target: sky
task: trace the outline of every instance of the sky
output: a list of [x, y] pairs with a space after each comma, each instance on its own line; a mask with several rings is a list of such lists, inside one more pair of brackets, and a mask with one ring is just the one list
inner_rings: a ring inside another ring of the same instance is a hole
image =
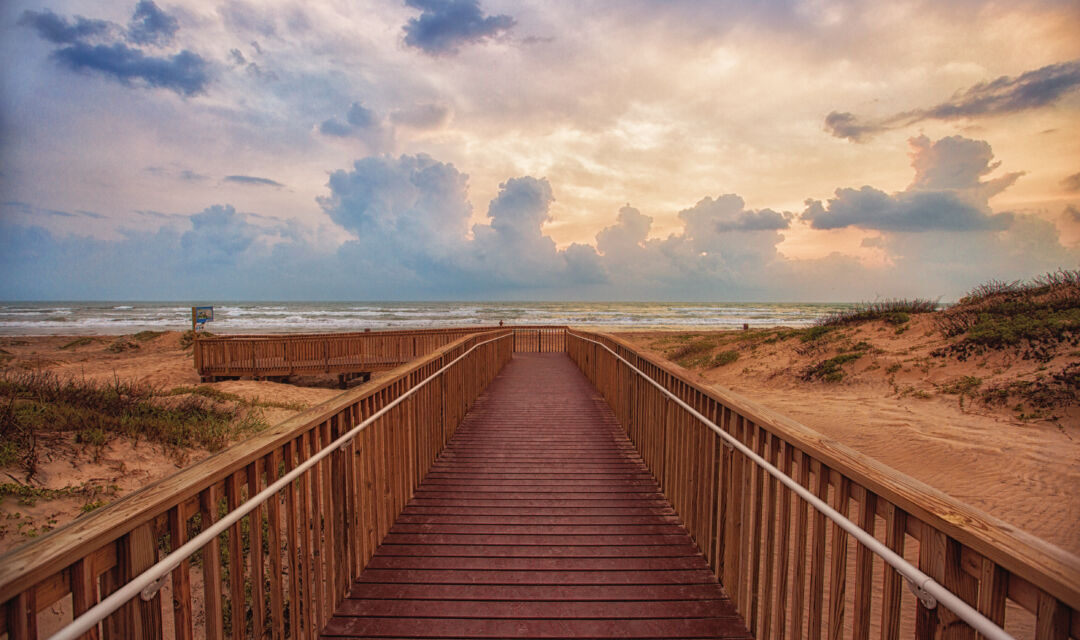
[[588, 0], [580, 2], [477, 0], [122, 0], [6, 0], [0, 11], [0, 300], [390, 300], [863, 301], [914, 296], [949, 301], [985, 281], [1021, 279], [1080, 265], [1080, 5], [1073, 0], [867, 2], [863, 0]]

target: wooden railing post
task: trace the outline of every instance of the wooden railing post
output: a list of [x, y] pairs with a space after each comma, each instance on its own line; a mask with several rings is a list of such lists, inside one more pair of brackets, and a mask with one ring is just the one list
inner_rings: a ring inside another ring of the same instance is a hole
[[[146, 523], [132, 531], [121, 539], [119, 563], [121, 583], [126, 583], [154, 564], [157, 558], [156, 538], [152, 523]], [[153, 640], [162, 638], [161, 599], [160, 592], [147, 602], [138, 597], [131, 601], [121, 611], [124, 628], [122, 632], [127, 638]]]

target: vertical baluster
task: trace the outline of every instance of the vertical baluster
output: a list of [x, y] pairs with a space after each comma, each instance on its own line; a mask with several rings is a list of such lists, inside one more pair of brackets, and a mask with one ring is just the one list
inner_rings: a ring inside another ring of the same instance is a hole
[[[864, 545], [856, 542], [856, 577], [854, 601], [853, 640], [869, 640], [870, 628], [872, 587], [874, 554]], [[862, 488], [859, 503], [859, 527], [874, 537], [876, 526], [876, 495], [868, 489]]]
[[[222, 588], [221, 571], [220, 537], [215, 535], [203, 549], [204, 609], [206, 620], [206, 640], [218, 640], [224, 637], [221, 590]], [[219, 496], [217, 485], [208, 488], [200, 493], [200, 505], [203, 529], [209, 528], [217, 520]]]
[[[788, 536], [790, 529], [791, 504], [795, 494], [786, 486], [782, 486], [780, 498], [780, 523], [779, 528], [782, 533], [780, 544], [780, 555], [778, 568], [777, 601], [777, 627], [776, 640], [785, 640], [786, 635], [788, 610], [787, 603], [787, 590], [790, 583], [788, 572], [793, 545], [795, 544]], [[789, 477], [793, 477], [793, 452], [791, 446], [785, 441], [782, 445], [782, 472]], [[801, 616], [801, 611], [791, 613]], [[798, 549], [799, 555], [802, 556], [802, 549]]]
[[[901, 598], [903, 586], [902, 578], [898, 572], [889, 565], [884, 566], [882, 614], [881, 640], [898, 640], [900, 629], [900, 620]], [[904, 558], [905, 536], [907, 524], [906, 513], [888, 501], [885, 506], [886, 546], [899, 555]]]
[[[172, 572], [172, 588], [174, 631], [175, 640], [191, 640], [193, 636], [192, 605], [192, 598], [190, 578], [190, 560], [184, 559]], [[174, 551], [187, 542], [188, 511], [185, 503], [181, 502], [169, 510], [168, 515], [171, 547]], [[77, 616], [80, 608], [76, 604], [76, 612]]]
[[[978, 611], [999, 626], [1003, 627], [1005, 622], [1005, 615], [1008, 586], [1008, 573], [995, 562], [987, 558], [980, 558], [980, 578], [979, 582]], [[984, 638], [980, 633], [979, 637]]]
[[[258, 505], [248, 514], [249, 530], [249, 543], [251, 586], [252, 637], [258, 639], [263, 637], [266, 592], [264, 578], [263, 527], [262, 506]], [[247, 476], [248, 500], [252, 498], [262, 490], [262, 460], [255, 460], [247, 466]]]
[[[306, 547], [306, 542], [300, 528], [300, 508], [302, 500], [300, 489], [303, 480], [302, 476], [288, 484], [286, 495], [286, 513], [287, 541], [289, 549], [289, 619], [292, 638], [307, 637], [302, 633], [301, 620], [303, 605], [304, 582], [300, 558]], [[295, 468], [297, 453], [297, 441], [291, 440], [283, 444], [284, 471], [287, 475]]]
[[[230, 591], [229, 603], [231, 614], [231, 638], [246, 638], [246, 619], [245, 592], [244, 587], [245, 577], [241, 520], [232, 525], [228, 530], [229, 550], [229, 560], [228, 564]], [[226, 501], [228, 512], [234, 511], [240, 503], [240, 485], [238, 473], [233, 473], [225, 478]]]
[[[743, 616], [748, 616], [753, 595], [751, 578], [754, 549], [757, 545], [756, 540], [752, 540], [752, 512], [754, 500], [752, 496], [755, 465], [742, 452], [736, 452], [737, 466], [739, 471], [741, 503], [740, 528], [738, 563], [740, 582], [739, 586], [741, 597], [738, 601]], [[741, 415], [737, 419], [737, 438], [746, 446], [753, 449], [753, 424]]]
[[[944, 587], [972, 606], [977, 605], [977, 592], [978, 586], [974, 577], [966, 572], [962, 566], [962, 547], [959, 542], [951, 538], [946, 538], [946, 545]], [[974, 629], [953, 612], [944, 608], [938, 616], [943, 628], [945, 640], [975, 640], [975, 633]]]
[[[770, 474], [768, 478], [766, 505], [766, 532], [764, 550], [764, 581], [762, 598], [763, 602], [761, 630], [759, 640], [771, 640], [772, 636], [773, 594], [775, 556], [777, 555], [776, 544], [776, 528], [778, 489], [778, 481]], [[780, 466], [779, 453], [779, 439], [771, 434], [768, 434], [767, 454], [766, 459], [775, 466]]]
[[[272, 640], [278, 640], [284, 637], [284, 613], [282, 580], [284, 573], [282, 558], [282, 544], [280, 532], [281, 520], [280, 506], [281, 491], [267, 499], [267, 541], [269, 549], [269, 565], [270, 605], [271, 617], [269, 623]], [[280, 450], [275, 450], [263, 458], [267, 483], [272, 484], [279, 479], [278, 471], [281, 457]]]
[[[919, 569], [940, 583], [944, 583], [946, 545], [946, 535], [926, 524], [921, 522], [922, 528], [919, 549]], [[916, 640], [930, 640], [936, 637], [939, 632], [939, 615], [942, 611], [943, 607], [928, 609], [919, 601], [916, 616]]]
[[[308, 478], [310, 506], [309, 519], [310, 550], [307, 558], [310, 569], [308, 573], [309, 579], [309, 599], [305, 601], [310, 604], [310, 614], [309, 627], [312, 637], [317, 637], [322, 625], [324, 594], [324, 576], [325, 548], [323, 542], [323, 527], [324, 523], [321, 497], [320, 474], [322, 464], [320, 461], [303, 475]], [[305, 459], [310, 459], [319, 449], [318, 426], [303, 433]]]
[[[763, 556], [770, 555], [767, 547], [762, 548], [762, 529], [764, 478], [764, 470], [757, 464], [752, 461], [748, 460], [748, 468], [752, 470], [754, 479], [754, 491], [752, 520], [753, 532], [748, 545], [748, 552], [751, 564], [750, 610], [751, 632], [756, 638], [760, 626], [759, 617], [761, 594], [761, 576]], [[748, 421], [747, 424], [753, 435], [755, 453], [762, 457], [765, 452], [765, 431], [755, 424]]]
[[1070, 613], [1068, 607], [1052, 596], [1040, 590], [1038, 596], [1036, 619], [1036, 640], [1067, 640], [1069, 636]]
[[[831, 561], [830, 593], [829, 640], [841, 640], [843, 635], [846, 604], [846, 593], [848, 534], [833, 522], [832, 527]], [[839, 481], [834, 488], [834, 509], [846, 518], [848, 514], [851, 488], [849, 479], [844, 474], [839, 474]]]
[[[337, 573], [336, 566], [341, 560], [336, 554], [337, 543], [335, 525], [339, 521], [335, 514], [340, 504], [335, 504], [331, 474], [334, 458], [340, 452], [334, 452], [328, 457], [321, 460], [318, 464], [318, 470], [321, 476], [321, 515], [320, 520], [323, 533], [323, 544], [321, 548], [320, 559], [322, 570], [320, 577], [324, 590], [320, 602], [321, 615], [319, 621], [319, 630], [332, 614], [336, 604], [337, 592]], [[315, 430], [319, 435], [313, 450], [313, 456], [331, 443], [331, 425], [329, 420], [320, 424]]]
[[[824, 515], [814, 508], [814, 527], [813, 532], [810, 583], [810, 602], [808, 628], [808, 639], [813, 640], [820, 640], [822, 632], [823, 620], [823, 600], [824, 593], [826, 520]], [[827, 500], [828, 496], [830, 469], [825, 465], [815, 460], [814, 464], [817, 476], [816, 480], [815, 495], [823, 501]]]
[[7, 619], [7, 627], [9, 635], [12, 640], [36, 640], [38, 636], [37, 623], [37, 612], [35, 588], [31, 588], [21, 592], [8, 603]]

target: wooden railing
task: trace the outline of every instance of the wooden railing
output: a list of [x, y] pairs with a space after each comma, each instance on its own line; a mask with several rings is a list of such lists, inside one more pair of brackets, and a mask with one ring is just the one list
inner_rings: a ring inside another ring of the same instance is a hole
[[381, 331], [354, 333], [314, 334], [237, 335], [201, 337], [194, 342], [194, 366], [205, 380], [220, 377], [268, 377], [330, 373], [350, 373], [389, 369], [429, 353], [458, 339], [490, 328], [458, 328], [406, 331]]
[[[319, 374], [344, 374], [389, 369], [430, 353], [447, 344], [468, 335], [497, 329], [497, 327], [467, 327], [457, 328], [325, 334], [231, 335], [198, 338], [194, 344], [194, 364], [201, 377], [208, 382], [219, 377], [272, 377]], [[561, 352], [565, 350], [565, 327], [539, 326], [514, 326], [514, 350], [521, 352]]]
[[899, 574], [840, 529], [732, 446], [595, 341], [605, 346], [840, 512], [997, 624], [1018, 637], [1058, 640], [1080, 637], [1080, 559], [952, 499], [948, 496], [731, 392], [698, 386], [672, 364], [637, 353], [630, 345], [610, 335], [568, 331], [567, 352], [603, 394], [744, 617], [751, 632], [761, 640], [869, 639], [872, 629], [883, 640], [905, 637], [975, 639], [975, 631], [942, 605], [929, 610], [908, 591]]
[[315, 638], [398, 514], [479, 393], [512, 356], [513, 340], [510, 330], [494, 330], [462, 338], [395, 372], [387, 380], [359, 387], [59, 529], [0, 557], [0, 635], [19, 640], [39, 637], [90, 608], [227, 513], [304, 462], [348, 430], [393, 402], [463, 354], [468, 354], [388, 412], [238, 522], [176, 568], [162, 590], [148, 601], [136, 597], [83, 637], [93, 638], [153, 638], [232, 637]]

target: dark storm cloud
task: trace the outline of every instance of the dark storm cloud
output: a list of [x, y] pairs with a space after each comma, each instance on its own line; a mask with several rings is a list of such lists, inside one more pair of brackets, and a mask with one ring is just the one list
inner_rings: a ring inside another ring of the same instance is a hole
[[928, 108], [903, 112], [878, 120], [863, 120], [851, 113], [833, 111], [825, 118], [825, 129], [835, 136], [859, 142], [883, 131], [911, 125], [924, 120], [947, 120], [1013, 113], [1042, 107], [1052, 104], [1064, 96], [1080, 88], [1080, 59], [1034, 69], [1015, 77], [1003, 76], [991, 81], [979, 83], [955, 94], [950, 100]]
[[88, 38], [106, 34], [113, 30], [116, 25], [107, 21], [86, 19], [81, 16], [76, 16], [73, 23], [47, 9], [41, 12], [25, 11], [18, 21], [19, 25], [33, 28], [38, 34], [43, 39], [56, 44], [69, 44]]
[[257, 186], [269, 186], [277, 188], [285, 187], [283, 184], [271, 179], [259, 177], [242, 175], [230, 175], [225, 177], [223, 181], [239, 184]]
[[139, 0], [124, 38], [124, 31], [117, 25], [103, 20], [89, 20], [80, 16], [71, 21], [48, 10], [41, 12], [26, 11], [18, 23], [34, 29], [42, 39], [62, 46], [52, 56], [63, 66], [75, 71], [98, 73], [127, 85], [169, 89], [183, 96], [192, 96], [203, 92], [210, 81], [210, 66], [200, 55], [184, 49], [173, 55], [148, 55], [140, 46], [162, 46], [170, 43], [179, 27], [176, 19], [163, 12], [151, 0]]
[[181, 95], [189, 96], [202, 93], [209, 81], [209, 68], [205, 60], [198, 55], [186, 50], [171, 56], [148, 56], [138, 49], [119, 43], [108, 45], [90, 45], [82, 43], [76, 43], [54, 52], [55, 58], [65, 66], [76, 71], [95, 71], [128, 85], [144, 85], [150, 87], [170, 89]]
[[128, 40], [136, 44], [163, 45], [170, 44], [179, 27], [177, 19], [161, 10], [152, 0], [140, 0], [136, 7], [128, 28]]
[[477, 0], [406, 0], [405, 5], [422, 11], [419, 17], [409, 19], [404, 28], [406, 44], [420, 49], [430, 55], [455, 54], [460, 46], [480, 41], [507, 31], [515, 25], [515, 20], [509, 15], [484, 16]]

